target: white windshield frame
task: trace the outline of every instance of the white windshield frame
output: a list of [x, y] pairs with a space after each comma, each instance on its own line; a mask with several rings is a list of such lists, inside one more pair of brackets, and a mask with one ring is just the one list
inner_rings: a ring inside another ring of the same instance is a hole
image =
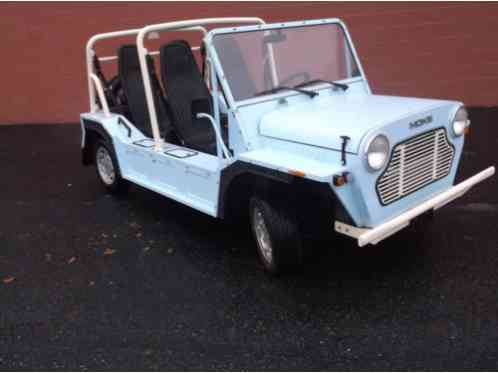
[[246, 26], [226, 28], [220, 28], [209, 31], [205, 38], [206, 44], [210, 50], [211, 56], [222, 87], [228, 102], [228, 106], [234, 109], [240, 106], [244, 106], [270, 100], [272, 100], [287, 96], [296, 95], [296, 93], [291, 91], [286, 92], [284, 91], [259, 97], [248, 98], [240, 100], [235, 100], [231, 91], [229, 83], [223, 71], [223, 67], [218, 56], [216, 49], [213, 44], [213, 40], [217, 35], [241, 33], [253, 31], [295, 28], [306, 26], [333, 24], [339, 25], [344, 33], [346, 39], [350, 50], [360, 73], [359, 77], [350, 78], [337, 81], [343, 83], [363, 82], [366, 91], [370, 94], [371, 90], [358, 55], [346, 26], [340, 19], [333, 18], [331, 19], [325, 19], [301, 21], [268, 24], [264, 24], [253, 26]]

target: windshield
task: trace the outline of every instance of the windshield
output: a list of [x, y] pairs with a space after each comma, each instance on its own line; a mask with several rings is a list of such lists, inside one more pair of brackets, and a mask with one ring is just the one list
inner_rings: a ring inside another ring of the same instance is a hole
[[258, 96], [261, 92], [270, 94], [272, 89], [283, 86], [294, 87], [303, 83], [320, 80], [325, 81], [336, 81], [361, 76], [341, 25], [334, 23], [268, 30], [260, 30], [219, 34], [214, 37], [213, 43], [232, 93], [235, 100], [239, 101]]

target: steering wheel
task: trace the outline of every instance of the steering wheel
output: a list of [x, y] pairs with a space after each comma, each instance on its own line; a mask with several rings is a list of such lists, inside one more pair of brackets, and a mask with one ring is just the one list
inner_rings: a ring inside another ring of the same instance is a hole
[[311, 79], [311, 77], [309, 73], [307, 72], [298, 72], [293, 74], [292, 74], [287, 77], [282, 81], [279, 82], [279, 85], [284, 86], [288, 85], [288, 83], [299, 78], [301, 78], [303, 83]]

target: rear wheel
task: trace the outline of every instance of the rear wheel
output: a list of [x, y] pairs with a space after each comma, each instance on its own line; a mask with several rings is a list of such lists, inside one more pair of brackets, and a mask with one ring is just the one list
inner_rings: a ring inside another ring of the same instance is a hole
[[95, 145], [94, 151], [95, 163], [98, 177], [101, 182], [108, 191], [112, 193], [124, 192], [128, 187], [128, 182], [121, 177], [116, 159], [110, 149], [110, 146], [104, 141], [100, 140]]
[[303, 253], [302, 240], [298, 228], [297, 220], [294, 213], [282, 203], [270, 203], [259, 197], [253, 197], [250, 201], [250, 220], [252, 229], [257, 246], [259, 256], [266, 270], [273, 274], [277, 274], [291, 271], [299, 269], [302, 265], [303, 261]]

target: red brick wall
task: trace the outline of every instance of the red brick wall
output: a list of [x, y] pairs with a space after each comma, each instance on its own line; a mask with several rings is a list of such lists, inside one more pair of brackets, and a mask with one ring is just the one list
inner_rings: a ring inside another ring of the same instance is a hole
[[84, 48], [87, 39], [94, 33], [137, 27], [146, 24], [178, 19], [231, 16], [260, 16], [269, 21], [282, 21], [328, 17], [341, 17], [348, 25], [373, 90], [377, 93], [457, 99], [463, 100], [469, 105], [498, 105], [498, 4], [480, 3], [313, 3], [230, 3], [0, 3], [1, 63], [0, 74], [2, 104], [0, 108], [0, 123], [76, 122], [80, 112], [87, 110], [87, 94], [85, 77]]

